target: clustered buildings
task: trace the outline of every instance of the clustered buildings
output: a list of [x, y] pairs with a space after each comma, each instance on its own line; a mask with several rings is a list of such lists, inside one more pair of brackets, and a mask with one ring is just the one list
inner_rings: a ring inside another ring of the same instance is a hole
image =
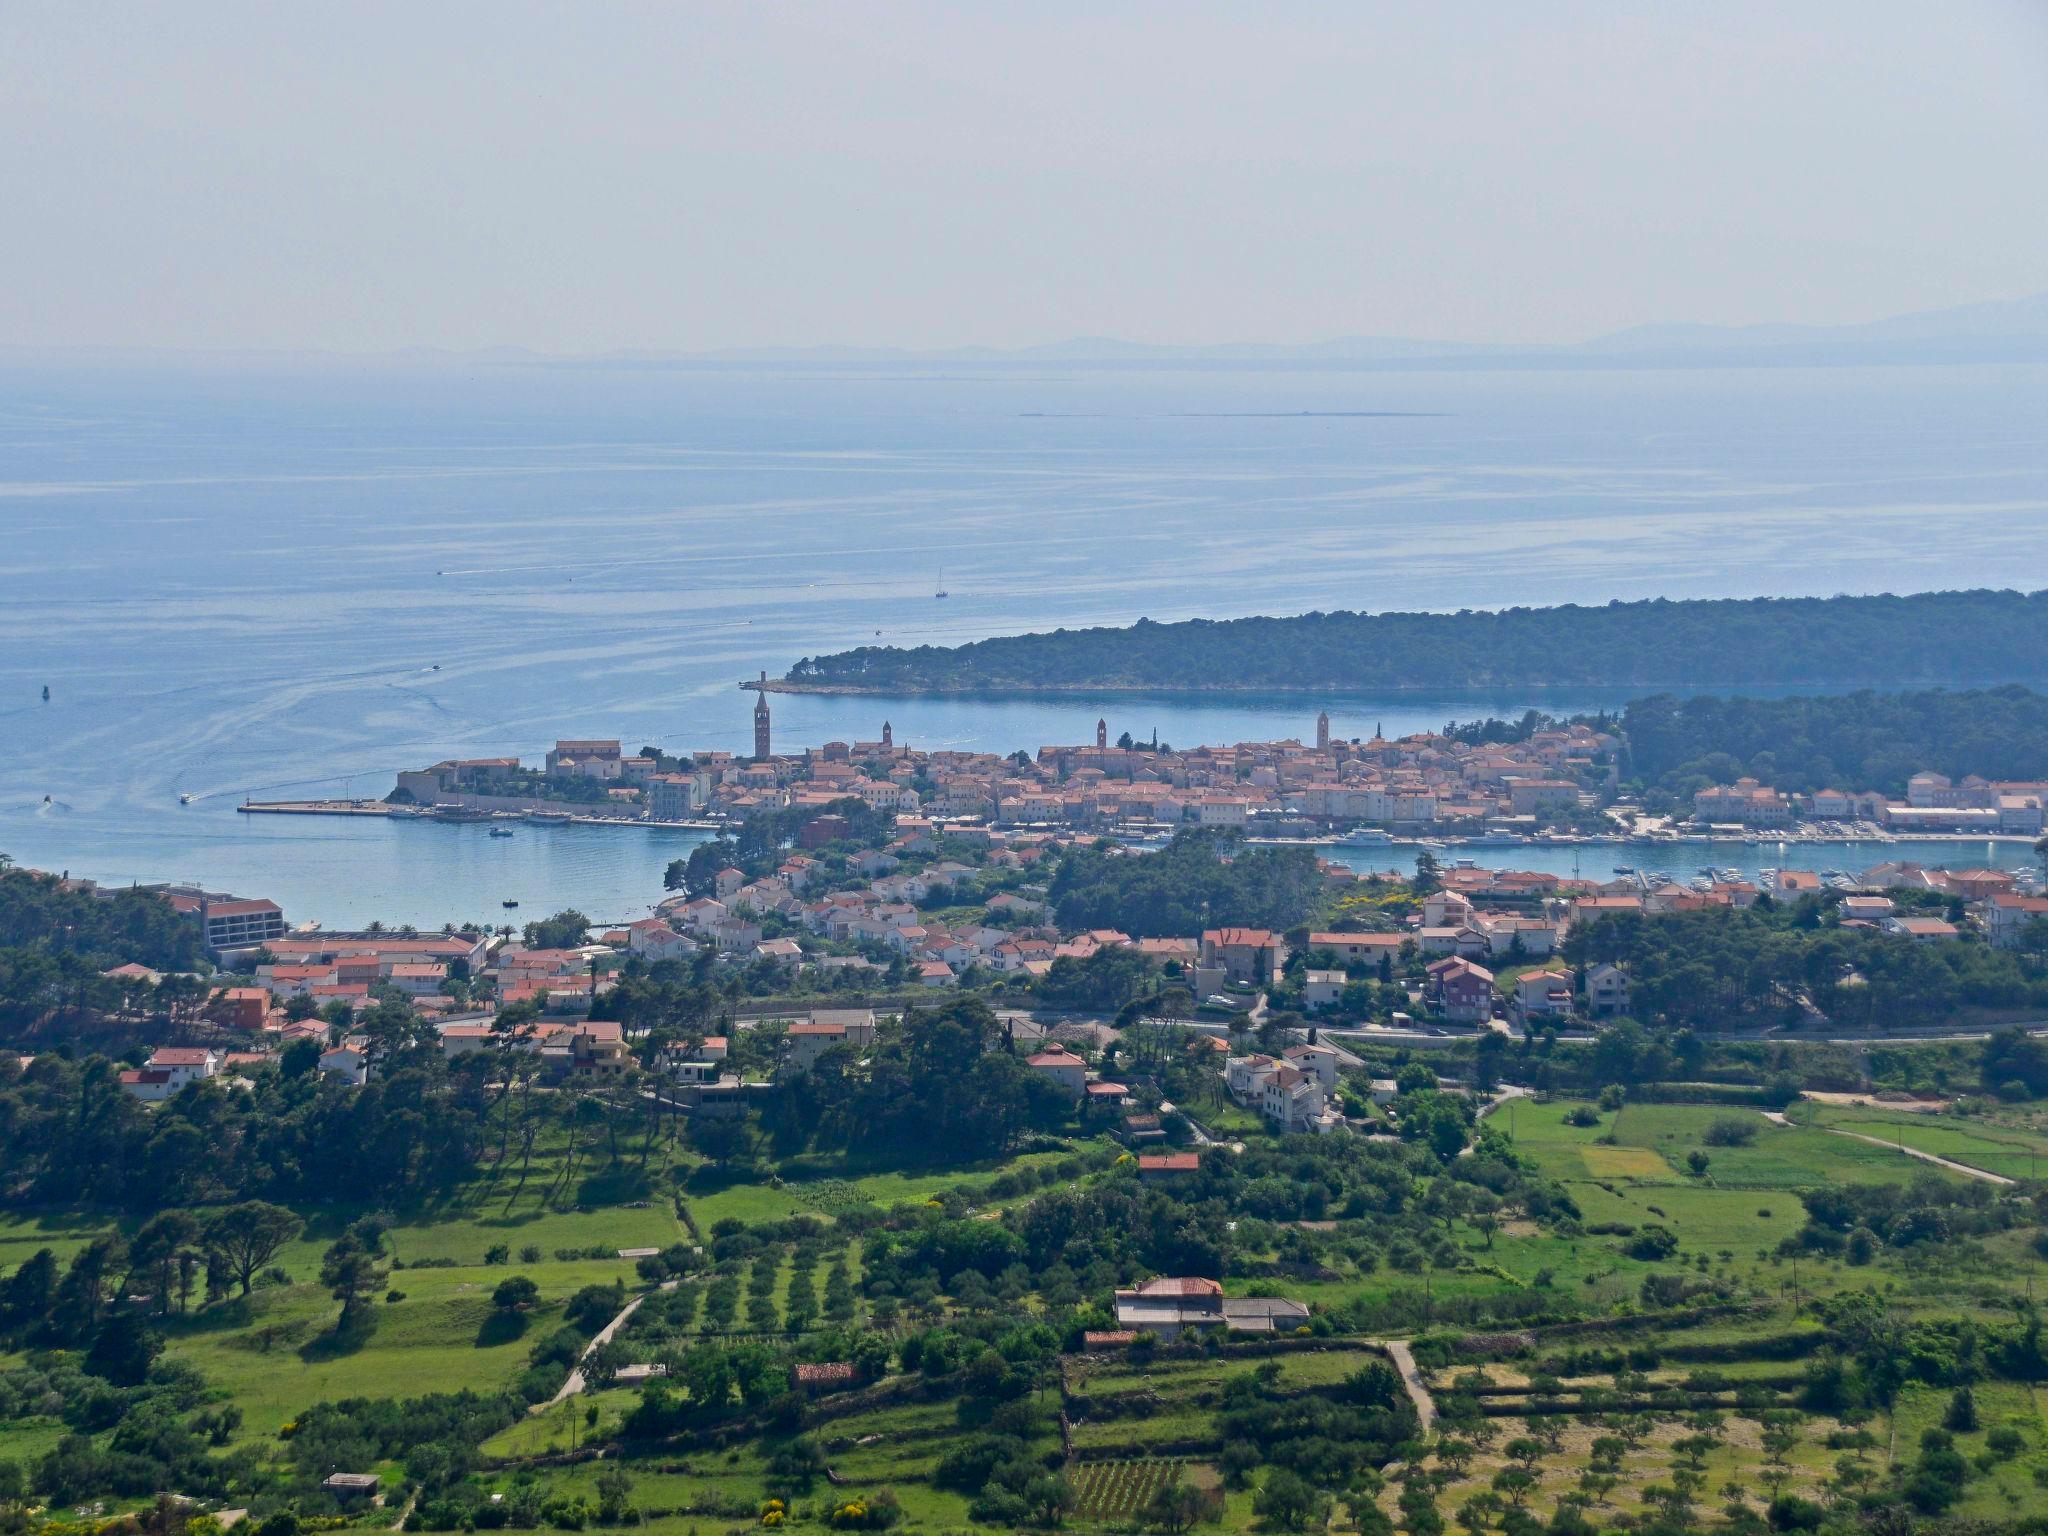
[[1912, 775], [1903, 802], [1877, 792], [1824, 789], [1806, 797], [1787, 794], [1750, 777], [1698, 790], [1692, 804], [1696, 823], [1750, 830], [1785, 828], [1803, 820], [1845, 823], [1867, 822], [1897, 833], [1973, 833], [2037, 836], [2043, 832], [2048, 781], [1991, 781], [1973, 774], [1958, 782], [1933, 771]]
[[450, 761], [398, 776], [399, 800], [450, 811], [522, 813], [561, 811], [564, 802], [532, 793], [572, 782], [586, 787], [580, 803], [588, 815], [731, 819], [852, 797], [876, 810], [984, 818], [995, 823], [1105, 828], [1194, 825], [1236, 828], [1281, 818], [1451, 832], [1517, 824], [1534, 827], [1573, 817], [1613, 780], [1617, 737], [1582, 725], [1537, 733], [1515, 744], [1473, 743], [1433, 733], [1345, 740], [1332, 736], [1327, 713], [1318, 717], [1313, 745], [1289, 740], [1179, 749], [1109, 739], [1106, 721], [1097, 721], [1094, 744], [1040, 747], [1035, 755], [916, 749], [897, 743], [887, 721], [877, 741], [838, 742], [790, 754], [773, 753], [768, 694], [763, 690], [756, 705], [752, 756], [707, 749], [679, 761], [624, 754], [619, 741], [559, 741], [537, 773], [508, 758]]

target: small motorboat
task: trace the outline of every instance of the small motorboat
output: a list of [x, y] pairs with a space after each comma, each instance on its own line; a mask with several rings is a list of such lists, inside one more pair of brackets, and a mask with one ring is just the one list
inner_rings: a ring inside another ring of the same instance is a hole
[[492, 827], [489, 831], [488, 835], [493, 838], [511, 838], [514, 834], [510, 828], [500, 827]]
[[189, 805], [192, 801], [193, 797], [190, 793], [180, 793], [178, 798], [181, 805]]
[[506, 899], [500, 904], [507, 909], [517, 908], [520, 904], [518, 900], [514, 899]]

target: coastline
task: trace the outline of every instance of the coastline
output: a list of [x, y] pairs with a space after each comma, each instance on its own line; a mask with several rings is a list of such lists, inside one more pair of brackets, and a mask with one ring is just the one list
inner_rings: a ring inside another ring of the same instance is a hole
[[552, 815], [541, 818], [521, 813], [490, 813], [460, 816], [440, 816], [413, 807], [392, 805], [380, 801], [332, 800], [324, 801], [299, 801], [245, 802], [233, 808], [241, 815], [297, 815], [389, 819], [448, 825], [485, 825], [508, 828], [514, 825], [553, 826], [615, 826], [710, 831], [722, 830], [727, 823], [705, 820], [658, 821], [639, 816], [605, 816], [581, 814]]
[[746, 679], [735, 685], [742, 690], [776, 694], [890, 698], [1023, 698], [1064, 696], [1137, 695], [1179, 700], [1248, 695], [1282, 698], [1367, 700], [1469, 694], [1476, 697], [1505, 692], [1520, 694], [1610, 692], [1644, 696], [1668, 692], [1784, 697], [1811, 692], [1826, 695], [1873, 690], [1970, 689], [2012, 686], [2014, 679], [1907, 681], [1853, 678], [1772, 683], [1724, 681], [1576, 681], [1566, 682], [1502, 679], [1453, 683], [1344, 685], [1215, 682], [1196, 685], [1145, 682], [900, 684], [878, 685], [786, 679]]
[[[1854, 844], [1884, 847], [1900, 841], [2031, 846], [2037, 840], [2024, 834], [1967, 832], [1915, 832], [1907, 839], [1886, 835], [1769, 835], [1685, 834], [1651, 838], [1629, 835], [1583, 835], [1511, 843], [1487, 837], [1433, 836], [1391, 836], [1386, 844], [1348, 844], [1338, 832], [1327, 836], [1289, 837], [1248, 836], [1247, 842], [1337, 848], [1364, 853], [1384, 848], [1477, 850], [1507, 856], [1530, 849], [1607, 848], [1650, 848], [1718, 845], [1751, 847]], [[589, 826], [696, 831], [727, 831], [729, 823], [705, 819], [661, 821], [629, 816], [570, 815], [539, 820], [529, 815], [512, 813], [446, 817], [376, 800], [246, 802], [235, 807], [238, 814], [284, 816], [294, 815], [391, 819], [447, 825], [534, 826]], [[1116, 836], [1113, 828], [1102, 835]]]

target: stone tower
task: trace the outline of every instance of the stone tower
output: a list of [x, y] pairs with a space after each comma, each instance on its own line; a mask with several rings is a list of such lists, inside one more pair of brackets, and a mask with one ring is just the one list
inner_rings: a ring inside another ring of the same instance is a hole
[[1099, 717], [1096, 727], [1096, 745], [1098, 749], [1106, 749], [1108, 742], [1106, 720]]
[[891, 723], [885, 719], [881, 734], [881, 745], [885, 752], [893, 751], [893, 733]]
[[[754, 761], [766, 762], [771, 754], [771, 728], [770, 711], [766, 689], [762, 686], [757, 695], [757, 702], [753, 712], [754, 744]], [[761, 675], [761, 682], [765, 685], [766, 679], [764, 671]]]
[[1318, 714], [1316, 721], [1316, 747], [1318, 751], [1328, 752], [1330, 745], [1330, 719], [1326, 710]]

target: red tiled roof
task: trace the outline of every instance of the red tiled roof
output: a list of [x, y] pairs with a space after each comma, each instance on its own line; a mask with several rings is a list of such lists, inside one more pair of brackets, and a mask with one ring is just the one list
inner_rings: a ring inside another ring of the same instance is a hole
[[1137, 1286], [1137, 1294], [1146, 1297], [1220, 1297], [1222, 1289], [1219, 1281], [1197, 1277], [1156, 1277]]
[[186, 1048], [160, 1047], [153, 1052], [148, 1065], [157, 1068], [200, 1066], [208, 1064], [213, 1054], [205, 1048]]

